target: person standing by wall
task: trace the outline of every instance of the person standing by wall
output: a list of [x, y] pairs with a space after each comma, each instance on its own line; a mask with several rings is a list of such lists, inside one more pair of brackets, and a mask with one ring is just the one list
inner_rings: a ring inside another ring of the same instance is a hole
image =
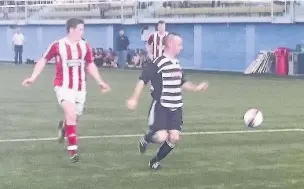
[[126, 61], [127, 63], [127, 50], [130, 43], [128, 37], [124, 35], [124, 30], [122, 29], [119, 30], [119, 35], [117, 39], [117, 47], [118, 63], [120, 68], [126, 68], [127, 66]]
[[24, 35], [21, 33], [20, 28], [17, 28], [15, 33], [12, 39], [13, 46], [15, 54], [15, 64], [22, 64], [22, 57], [23, 49], [24, 39]]
[[162, 56], [164, 49], [164, 38], [170, 33], [166, 31], [166, 24], [164, 21], [160, 20], [157, 25], [157, 31], [151, 34], [148, 39], [148, 44], [147, 42], [146, 47], [148, 54], [148, 55], [150, 58], [152, 60], [160, 56]]

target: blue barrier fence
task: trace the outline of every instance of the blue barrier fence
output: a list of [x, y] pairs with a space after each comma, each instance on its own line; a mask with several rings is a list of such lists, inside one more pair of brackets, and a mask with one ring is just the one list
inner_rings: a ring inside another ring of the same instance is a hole
[[[230, 24], [167, 24], [167, 30], [176, 32], [182, 35], [184, 39], [184, 49], [179, 58], [183, 66], [187, 68], [203, 70], [244, 71], [248, 65], [252, 62], [257, 54], [261, 50], [272, 50], [278, 47], [286, 47], [294, 49], [297, 44], [301, 44], [304, 39], [304, 24], [279, 24], [261, 23], [253, 24], [232, 23]], [[105, 24], [101, 25], [87, 25], [85, 31], [85, 38], [90, 42], [93, 47], [111, 48], [115, 47], [115, 39], [118, 34], [118, 31], [122, 26], [131, 43], [130, 48], [144, 48], [144, 43], [141, 39], [141, 31], [144, 25], [118, 25]], [[65, 33], [65, 29], [63, 25], [24, 25], [21, 29], [25, 37], [24, 54], [24, 58], [36, 59], [41, 56], [43, 52], [51, 42], [62, 37]], [[0, 47], [0, 59], [6, 61], [13, 60], [13, 53], [11, 40], [15, 30], [9, 27], [4, 25], [0, 27], [0, 39], [2, 44]]]

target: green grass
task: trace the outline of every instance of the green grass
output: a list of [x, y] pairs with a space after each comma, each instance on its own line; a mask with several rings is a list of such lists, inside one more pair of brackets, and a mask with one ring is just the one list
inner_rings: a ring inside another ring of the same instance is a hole
[[[81, 161], [78, 165], [70, 163], [64, 146], [52, 141], [0, 142], [0, 188], [11, 189], [59, 189], [63, 188], [74, 189], [143, 189], [260, 189], [275, 188], [288, 189], [303, 188], [304, 162], [304, 132], [289, 132], [263, 133], [256, 133], [200, 135], [186, 135], [167, 158], [163, 161], [164, 169], [158, 172], [154, 172], [148, 169], [148, 160], [153, 156], [157, 149], [156, 145], [151, 146], [146, 155], [139, 155], [137, 147], [139, 137], [86, 139], [80, 139]], [[260, 130], [302, 128], [304, 120], [303, 114], [304, 110], [304, 93], [303, 80], [295, 79], [248, 77], [234, 75], [191, 73], [187, 77], [197, 82], [204, 80], [209, 80], [210, 88], [206, 93], [193, 93], [185, 92], [184, 121], [184, 132], [208, 131], [249, 130], [243, 126], [242, 117], [245, 111], [252, 107], [260, 108], [264, 114], [264, 123]], [[29, 89], [21, 87], [21, 80], [31, 72], [32, 67], [28, 66], [13, 67], [7, 66], [0, 66], [0, 78], [1, 125], [0, 140], [26, 138], [57, 137], [57, 121], [62, 118], [61, 111], [57, 104], [52, 85], [54, 70], [53, 66], [47, 67], [37, 82]], [[141, 99], [138, 109], [134, 112], [128, 111], [125, 106], [125, 101], [132, 91], [139, 75], [139, 71], [127, 71], [101, 70], [105, 78], [112, 86], [112, 92], [105, 95], [100, 95], [94, 81], [90, 80], [88, 86], [88, 94], [86, 111], [81, 120], [79, 131], [80, 136], [89, 135], [99, 136], [104, 135], [142, 134], [146, 129], [146, 118], [149, 104], [151, 100], [147, 88]]]

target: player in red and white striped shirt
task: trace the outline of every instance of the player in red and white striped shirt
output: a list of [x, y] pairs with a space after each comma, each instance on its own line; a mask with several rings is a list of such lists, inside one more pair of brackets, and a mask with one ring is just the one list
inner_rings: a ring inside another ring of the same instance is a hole
[[41, 59], [37, 63], [35, 66], [31, 77], [25, 79], [22, 84], [28, 86], [33, 83], [42, 71], [47, 63], [53, 58], [55, 58], [56, 66], [56, 75], [53, 83], [58, 102], [63, 108], [65, 116], [65, 121], [60, 124], [59, 137], [60, 141], [64, 141], [64, 136], [66, 136], [68, 145], [67, 147], [70, 157], [73, 162], [79, 162], [78, 149], [78, 141], [76, 125], [78, 125], [79, 116], [82, 114], [86, 97], [86, 74], [89, 73], [97, 82], [101, 89], [102, 93], [109, 91], [110, 87], [101, 77], [97, 67], [93, 61], [92, 50], [88, 43], [82, 39], [84, 31], [84, 20], [73, 18], [67, 21], [66, 26], [68, 34], [67, 36], [51, 44]]
[[166, 25], [164, 21], [159, 21], [157, 25], [157, 29], [158, 31], [151, 34], [148, 39], [147, 48], [148, 54], [149, 56], [152, 60], [156, 58], [157, 57], [162, 56], [164, 48], [164, 40], [163, 42], [164, 37], [168, 35], [168, 32], [164, 31], [166, 30]]

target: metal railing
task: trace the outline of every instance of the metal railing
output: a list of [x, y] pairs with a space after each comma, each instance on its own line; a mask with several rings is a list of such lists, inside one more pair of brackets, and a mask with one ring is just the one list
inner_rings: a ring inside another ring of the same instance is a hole
[[0, 1], [0, 20], [9, 20], [13, 21], [28, 20], [62, 20], [74, 16], [81, 17], [85, 19], [111, 19], [122, 20], [131, 19], [136, 20], [140, 19], [181, 18], [214, 18], [218, 17], [253, 18], [283, 17], [290, 16], [296, 17], [298, 15], [304, 16], [304, 9], [299, 1], [280, 1], [270, 0], [261, 2], [256, 0], [236, 1], [227, 0], [223, 1], [190, 0], [186, 1], [170, 0], [172, 1], [156, 0], [152, 1], [146, 0], [48, 0], [15, 0], [13, 1]]

